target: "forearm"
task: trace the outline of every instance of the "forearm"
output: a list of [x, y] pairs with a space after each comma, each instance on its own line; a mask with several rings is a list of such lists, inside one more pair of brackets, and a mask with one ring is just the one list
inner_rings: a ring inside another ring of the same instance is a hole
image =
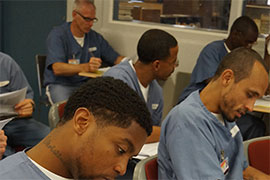
[[243, 172], [243, 178], [246, 180], [257, 180], [270, 179], [270, 176], [250, 166], [248, 166]]
[[147, 138], [146, 143], [149, 143], [158, 142], [160, 137], [160, 132], [161, 128], [158, 126], [153, 126], [153, 130], [150, 136]]
[[124, 57], [125, 56], [118, 56], [114, 63], [115, 64], [119, 64], [122, 60]]
[[73, 64], [63, 63], [57, 62], [59, 63], [54, 63], [52, 66], [53, 71], [56, 76], [71, 76], [76, 75], [80, 72], [88, 72], [89, 70], [89, 65], [88, 63], [78, 64]]

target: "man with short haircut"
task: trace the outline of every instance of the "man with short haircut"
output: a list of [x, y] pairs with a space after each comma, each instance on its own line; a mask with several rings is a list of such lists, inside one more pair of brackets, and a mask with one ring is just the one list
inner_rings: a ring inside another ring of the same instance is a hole
[[91, 79], [74, 92], [68, 100], [65, 106], [64, 113], [56, 128], [36, 146], [32, 148], [16, 154], [0, 161], [0, 175], [1, 179], [97, 179], [114, 179], [117, 175], [121, 175], [125, 174], [127, 164], [129, 159], [133, 156], [137, 155], [145, 142], [147, 137], [151, 134], [152, 130], [151, 118], [146, 106], [139, 96], [127, 85], [120, 80], [116, 80], [110, 77], [99, 77], [101, 78]]
[[[241, 16], [235, 20], [230, 30], [230, 33], [227, 39], [215, 41], [210, 43], [204, 47], [199, 56], [196, 64], [192, 72], [191, 77], [190, 84], [186, 87], [182, 93], [179, 98], [179, 103], [183, 101], [186, 97], [194, 91], [204, 88], [214, 75], [216, 71], [219, 64], [225, 55], [234, 49], [239, 47], [243, 47], [252, 48], [252, 45], [257, 42], [258, 34], [258, 30], [257, 26], [254, 21], [250, 18], [246, 16]], [[250, 114], [247, 114], [238, 120], [237, 123], [243, 136], [244, 140], [250, 139], [256, 137], [263, 136], [265, 133], [265, 124], [258, 118]], [[269, 54], [265, 50], [265, 60], [268, 64], [270, 63]], [[267, 43], [269, 41], [269, 37], [266, 40]]]
[[173, 108], [163, 122], [162, 125], [160, 141], [158, 151], [158, 173], [160, 179], [229, 179], [269, 179], [270, 177], [256, 169], [248, 165], [244, 156], [243, 145], [243, 140], [235, 121], [242, 116], [248, 111], [252, 111], [256, 99], [264, 95], [268, 84], [268, 70], [263, 60], [258, 53], [253, 50], [242, 47], [232, 51], [231, 53], [227, 54], [221, 62], [214, 76], [203, 90], [197, 90], [190, 94], [184, 101]]
[[106, 72], [105, 72], [104, 76], [110, 76], [115, 78], [120, 79], [126, 83], [136, 91], [139, 95], [146, 103], [149, 111], [150, 111], [153, 123], [153, 131], [152, 135], [148, 138], [147, 143], [159, 141], [160, 131], [160, 127], [162, 119], [163, 101], [162, 89], [156, 80], [166, 80], [173, 72], [175, 68], [178, 64], [177, 58], [178, 50], [178, 44], [175, 38], [170, 34], [162, 30], [156, 29], [150, 29], [143, 34], [139, 40], [137, 47], [138, 60], [134, 64], [131, 59], [130, 61], [125, 61], [111, 68]]
[[109, 44], [103, 37], [102, 35], [91, 29], [94, 23], [98, 20], [96, 17], [96, 6], [89, 0], [74, 0], [74, 7], [72, 14], [73, 19], [72, 22], [67, 22], [59, 26], [53, 28], [53, 29], [49, 34], [47, 40], [47, 53], [46, 66], [44, 76], [44, 84], [46, 87], [46, 93], [50, 102], [54, 103], [67, 100], [71, 93], [83, 83], [87, 81], [90, 78], [79, 76], [78, 73], [83, 72], [96, 72], [101, 65], [104, 64], [111, 66], [118, 63], [122, 60], [123, 56], [120, 56]]

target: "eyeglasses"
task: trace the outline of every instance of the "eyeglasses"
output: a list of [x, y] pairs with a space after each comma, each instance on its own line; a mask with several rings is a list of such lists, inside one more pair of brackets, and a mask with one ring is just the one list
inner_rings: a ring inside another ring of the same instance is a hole
[[98, 21], [98, 19], [96, 18], [91, 18], [83, 16], [82, 14], [77, 11], [74, 11], [81, 16], [85, 21], [89, 22], [93, 21], [94, 23]]

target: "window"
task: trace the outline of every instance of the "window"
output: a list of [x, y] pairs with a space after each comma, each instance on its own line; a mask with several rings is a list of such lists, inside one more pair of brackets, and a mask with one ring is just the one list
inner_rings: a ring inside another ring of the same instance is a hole
[[171, 25], [175, 25], [181, 27], [196, 29], [206, 29], [227, 30], [228, 28], [229, 17], [231, 2], [230, 0], [165, 0], [147, 0], [141, 1], [129, 0], [114, 0], [114, 17], [113, 15], [114, 20], [124, 21], [139, 22], [144, 22], [159, 23]]
[[255, 22], [256, 23], [261, 34], [270, 34], [270, 0], [247, 0], [246, 4], [244, 4], [244, 14], [252, 18]]

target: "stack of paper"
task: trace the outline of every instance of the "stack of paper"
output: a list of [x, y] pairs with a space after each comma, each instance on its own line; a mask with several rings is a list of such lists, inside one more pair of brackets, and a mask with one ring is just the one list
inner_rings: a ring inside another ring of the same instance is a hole
[[159, 142], [155, 142], [157, 143], [153, 143], [145, 144], [142, 148], [139, 154], [135, 157], [134, 158], [138, 159], [142, 159], [141, 160], [146, 158], [157, 154], [158, 152], [158, 148]]

